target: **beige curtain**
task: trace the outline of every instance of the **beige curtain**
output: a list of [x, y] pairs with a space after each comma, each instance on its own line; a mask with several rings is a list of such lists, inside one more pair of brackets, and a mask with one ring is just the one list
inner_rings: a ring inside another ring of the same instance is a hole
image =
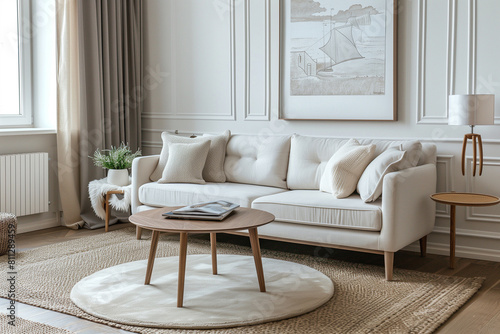
[[[95, 216], [91, 208], [88, 192], [88, 182], [105, 177], [105, 170], [93, 166], [90, 156], [97, 149], [108, 149], [112, 146], [119, 146], [121, 142], [127, 143], [135, 152], [141, 143], [141, 115], [143, 94], [142, 73], [142, 0], [57, 0], [57, 37], [58, 123], [57, 143], [58, 147], [58, 169], [59, 185], [64, 225], [74, 228], [81, 226], [89, 228], [97, 228], [103, 226], [104, 222]], [[113, 219], [110, 224], [117, 220]]]
[[57, 0], [56, 21], [57, 47], [57, 148], [59, 189], [63, 224], [68, 227], [76, 229], [84, 224], [80, 214], [80, 153], [79, 149], [80, 115], [80, 93], [78, 29], [77, 0]]
[[[101, 0], [78, 0], [80, 71], [80, 108], [81, 112], [80, 125], [80, 154], [81, 216], [85, 222], [85, 227], [92, 229], [104, 226], [104, 222], [95, 215], [91, 208], [86, 185], [92, 180], [105, 177], [105, 171], [101, 168], [95, 167], [87, 157], [97, 149], [108, 149], [112, 146], [119, 146], [121, 142], [128, 144], [133, 151], [137, 150], [141, 141], [141, 115], [143, 94], [142, 73], [142, 7], [141, 0], [123, 0], [119, 1]], [[117, 219], [112, 219], [109, 224], [115, 223]]]

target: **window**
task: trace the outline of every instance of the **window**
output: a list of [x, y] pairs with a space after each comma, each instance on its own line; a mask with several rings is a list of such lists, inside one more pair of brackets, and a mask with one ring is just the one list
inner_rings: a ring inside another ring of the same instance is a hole
[[29, 0], [0, 0], [0, 117], [0, 127], [28, 126], [32, 126], [31, 89], [31, 52], [30, 15]]

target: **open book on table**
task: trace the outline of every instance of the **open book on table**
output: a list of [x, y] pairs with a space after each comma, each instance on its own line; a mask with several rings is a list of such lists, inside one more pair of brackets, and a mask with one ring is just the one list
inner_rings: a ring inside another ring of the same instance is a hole
[[239, 207], [239, 205], [227, 201], [219, 200], [215, 201], [199, 203], [184, 207], [165, 213], [162, 215], [168, 218], [195, 219], [212, 220], [221, 220], [231, 213], [235, 209]]

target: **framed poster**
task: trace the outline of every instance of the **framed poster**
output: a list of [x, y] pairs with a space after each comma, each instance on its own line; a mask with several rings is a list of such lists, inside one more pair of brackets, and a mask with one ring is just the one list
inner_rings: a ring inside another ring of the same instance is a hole
[[396, 120], [397, 96], [396, 84], [397, 46], [397, 17], [395, 7], [395, 0], [281, 0], [280, 47], [280, 119], [323, 120]]

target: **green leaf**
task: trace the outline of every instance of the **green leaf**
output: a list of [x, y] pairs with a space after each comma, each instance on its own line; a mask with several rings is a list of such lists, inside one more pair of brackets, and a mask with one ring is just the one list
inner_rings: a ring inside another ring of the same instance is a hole
[[134, 154], [131, 150], [126, 144], [122, 142], [119, 147], [111, 146], [111, 149], [100, 150], [98, 149], [94, 152], [93, 156], [88, 156], [92, 159], [95, 166], [104, 168], [105, 169], [128, 169], [132, 167], [132, 162], [136, 157], [141, 156], [141, 150], [137, 150]]

